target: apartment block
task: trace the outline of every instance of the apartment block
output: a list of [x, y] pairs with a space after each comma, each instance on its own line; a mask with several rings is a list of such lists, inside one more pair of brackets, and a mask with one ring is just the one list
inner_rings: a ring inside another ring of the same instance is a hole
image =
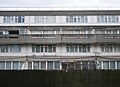
[[89, 69], [120, 69], [120, 7], [115, 6], [117, 7], [112, 6], [110, 7], [105, 6], [103, 7], [74, 7], [70, 8], [58, 7], [50, 7], [44, 8], [46, 7], [36, 8], [14, 8], [10, 7], [10, 8], [1, 7], [0, 10], [0, 70], [27, 70], [25, 69], [32, 70], [64, 70], [68, 69], [68, 70], [72, 69], [76, 70]]

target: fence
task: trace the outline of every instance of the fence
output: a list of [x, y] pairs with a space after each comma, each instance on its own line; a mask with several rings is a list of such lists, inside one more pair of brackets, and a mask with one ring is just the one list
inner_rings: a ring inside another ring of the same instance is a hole
[[0, 71], [0, 87], [120, 87], [120, 71], [118, 70], [90, 70], [68, 71], [47, 71], [31, 70], [19, 70], [21, 71], [14, 70], [16, 71], [2, 70], [4, 71]]

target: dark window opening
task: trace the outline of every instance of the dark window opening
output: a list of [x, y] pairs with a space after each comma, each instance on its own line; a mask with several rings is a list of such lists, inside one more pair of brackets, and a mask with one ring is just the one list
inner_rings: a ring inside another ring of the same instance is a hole
[[19, 34], [19, 31], [9, 31], [9, 34]]

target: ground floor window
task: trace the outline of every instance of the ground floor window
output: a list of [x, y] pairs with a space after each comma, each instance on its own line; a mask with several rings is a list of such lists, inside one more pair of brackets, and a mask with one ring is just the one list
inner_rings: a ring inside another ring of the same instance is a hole
[[102, 61], [101, 67], [103, 68], [101, 69], [120, 69], [120, 61]]
[[60, 70], [61, 63], [59, 62], [61, 61], [31, 61], [33, 62], [28, 62], [28, 67], [29, 65], [28, 69], [42, 70]]
[[62, 62], [62, 69], [65, 70], [73, 70], [71, 69], [76, 70], [89, 69], [95, 69], [96, 67], [95, 62], [93, 61], [78, 61], [74, 62]]
[[23, 68], [24, 66], [24, 61], [0, 61], [0, 69], [3, 70], [19, 70]]

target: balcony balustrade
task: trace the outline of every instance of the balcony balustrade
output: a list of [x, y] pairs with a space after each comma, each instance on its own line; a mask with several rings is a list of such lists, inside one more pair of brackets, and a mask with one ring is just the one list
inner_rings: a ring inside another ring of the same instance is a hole
[[71, 44], [73, 43], [76, 44], [74, 43], [79, 44], [83, 44], [87, 43], [85, 44], [104, 43], [118, 43], [119, 45], [120, 41], [120, 35], [118, 34], [30, 34], [28, 35], [0, 35], [0, 44], [62, 44], [60, 43], [66, 44], [71, 43]]

